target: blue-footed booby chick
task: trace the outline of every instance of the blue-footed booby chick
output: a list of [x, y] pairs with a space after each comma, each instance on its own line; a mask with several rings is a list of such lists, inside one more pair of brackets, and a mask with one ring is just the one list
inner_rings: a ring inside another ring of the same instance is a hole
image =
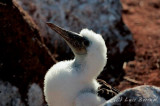
[[98, 82], [96, 80], [97, 77], [103, 69], [106, 63], [107, 59], [106, 55], [107, 53], [107, 49], [104, 41], [101, 35], [87, 29], [83, 29], [79, 34], [74, 32], [69, 31], [61, 28], [53, 24], [49, 23], [47, 23], [49, 27], [59, 34], [61, 36], [62, 36], [73, 52], [75, 56], [76, 57], [72, 60], [63, 61], [59, 62], [51, 67], [47, 73], [46, 72], [44, 83], [44, 90], [45, 98], [49, 106], [98, 106], [102, 105], [105, 101], [104, 99], [98, 96], [96, 92], [97, 92], [99, 86], [100, 86]]

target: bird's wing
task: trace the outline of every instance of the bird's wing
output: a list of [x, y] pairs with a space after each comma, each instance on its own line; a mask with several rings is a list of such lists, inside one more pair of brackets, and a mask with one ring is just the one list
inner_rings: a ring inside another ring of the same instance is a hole
[[107, 102], [102, 98], [100, 97], [96, 94], [90, 92], [86, 92], [81, 94], [76, 98], [75, 105], [76, 106], [100, 106], [105, 102]]
[[102, 97], [106, 100], [109, 100], [110, 99], [119, 93], [120, 91], [110, 85], [103, 80], [101, 79], [97, 79], [97, 80], [101, 86], [99, 87], [97, 92], [98, 94], [98, 96]]

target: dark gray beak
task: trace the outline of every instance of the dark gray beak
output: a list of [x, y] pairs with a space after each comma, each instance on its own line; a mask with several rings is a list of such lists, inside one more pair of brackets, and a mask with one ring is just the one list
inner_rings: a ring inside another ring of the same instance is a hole
[[74, 32], [66, 30], [62, 28], [51, 23], [47, 23], [48, 26], [53, 30], [63, 37], [64, 39], [67, 43], [74, 53], [76, 56], [76, 54], [78, 55], [82, 55], [87, 53], [87, 50], [86, 49], [89, 45], [89, 41], [85, 38]]

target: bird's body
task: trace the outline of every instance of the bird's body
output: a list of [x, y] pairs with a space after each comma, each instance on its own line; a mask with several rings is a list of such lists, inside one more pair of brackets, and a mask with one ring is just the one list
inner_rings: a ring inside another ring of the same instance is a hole
[[[60, 62], [52, 66], [47, 73], [45, 77], [44, 86], [44, 90], [45, 98], [49, 106], [98, 106], [104, 103], [106, 101], [105, 100], [97, 95], [96, 92], [98, 90], [99, 84], [96, 80], [97, 77], [103, 69], [106, 63], [107, 58], [106, 57], [107, 50], [105, 44], [105, 43], [101, 35], [94, 33], [94, 32], [87, 29], [83, 29], [77, 36], [81, 38], [85, 38], [85, 39], [76, 44], [77, 43], [71, 44], [69, 40], [66, 40], [68, 37], [64, 39], [68, 42], [67, 43], [71, 48], [75, 55], [75, 57], [73, 60], [65, 61]], [[75, 50], [75, 45], [80, 45], [78, 44], [82, 42], [82, 46], [84, 46], [84, 48], [77, 47], [79, 48]], [[86, 38], [87, 40], [89, 44], [88, 45], [86, 41], [85, 42]]]
[[45, 81], [47, 85], [46, 86], [45, 92], [49, 92], [44, 95], [46, 95], [46, 99], [48, 102], [49, 106], [74, 106], [76, 98], [81, 92], [85, 92], [85, 90], [91, 91], [95, 91], [98, 89], [99, 85], [95, 80], [87, 81], [86, 82], [84, 78], [83, 80], [83, 76], [79, 76], [80, 73], [77, 71], [73, 69], [76, 68], [74, 64], [74, 61], [63, 61], [53, 66], [46, 75], [47, 79], [46, 77]]

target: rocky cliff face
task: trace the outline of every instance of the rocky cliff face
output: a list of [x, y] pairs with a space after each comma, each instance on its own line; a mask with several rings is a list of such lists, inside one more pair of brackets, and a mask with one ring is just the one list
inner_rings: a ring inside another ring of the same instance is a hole
[[24, 102], [26, 102], [25, 100], [29, 86], [32, 82], [34, 82], [38, 84], [42, 87], [43, 86], [43, 82], [44, 76], [47, 71], [50, 67], [50, 66], [54, 64], [54, 61], [50, 54], [51, 53], [45, 49], [47, 49], [43, 43], [43, 41], [40, 35], [39, 31], [37, 27], [34, 23], [29, 15], [25, 12], [24, 12], [22, 8], [17, 5], [14, 1], [10, 0], [1, 0], [0, 3], [0, 80], [10, 82], [10, 83], [18, 88], [22, 98]]

